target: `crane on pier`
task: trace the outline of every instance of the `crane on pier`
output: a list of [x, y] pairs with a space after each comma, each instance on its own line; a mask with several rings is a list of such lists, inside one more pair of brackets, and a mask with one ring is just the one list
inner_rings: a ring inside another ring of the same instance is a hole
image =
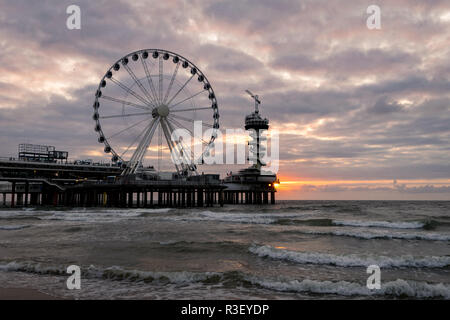
[[255, 113], [258, 114], [259, 112], [259, 104], [261, 104], [261, 102], [258, 95], [254, 95], [251, 91], [247, 89], [247, 90], [244, 91], [247, 93], [254, 99], [255, 103]]

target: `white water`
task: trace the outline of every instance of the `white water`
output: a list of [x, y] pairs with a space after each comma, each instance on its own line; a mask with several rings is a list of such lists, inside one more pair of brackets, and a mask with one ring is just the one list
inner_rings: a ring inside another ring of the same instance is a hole
[[411, 255], [406, 255], [394, 257], [370, 255], [363, 256], [354, 254], [346, 255], [338, 255], [314, 252], [301, 252], [275, 248], [271, 246], [258, 246], [254, 245], [249, 248], [250, 252], [262, 257], [266, 257], [274, 259], [290, 261], [301, 264], [333, 265], [343, 267], [367, 267], [370, 265], [377, 265], [382, 268], [396, 268], [403, 267], [426, 268], [442, 268], [450, 265], [450, 256], [433, 256], [415, 257]]

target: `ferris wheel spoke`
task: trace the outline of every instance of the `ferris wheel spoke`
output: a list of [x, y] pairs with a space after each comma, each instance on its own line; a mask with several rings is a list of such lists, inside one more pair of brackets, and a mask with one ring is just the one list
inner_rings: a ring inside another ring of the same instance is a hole
[[150, 72], [149, 71], [148, 66], [145, 59], [141, 59], [142, 64], [146, 75], [147, 80], [149, 84], [150, 89], [152, 92], [152, 96], [153, 94], [154, 101], [158, 101], [157, 96], [156, 90], [153, 83]]
[[107, 140], [117, 136], [118, 135], [119, 135], [124, 132], [140, 124], [145, 121], [149, 120], [151, 118], [149, 117], [144, 119], [143, 119], [137, 122], [122, 130], [112, 135], [111, 136], [106, 138]]
[[184, 102], [197, 96], [205, 91], [208, 91], [203, 89], [203, 90], [200, 91], [183, 100], [176, 103], [169, 107], [171, 108], [168, 109], [171, 109], [180, 104]]
[[100, 116], [100, 119], [107, 119], [111, 118], [126, 117], [136, 116], [152, 114], [152, 112], [143, 112], [145, 113], [140, 113], [124, 114], [114, 115], [104, 116]]
[[[171, 117], [181, 120], [193, 123], [197, 120], [194, 119], [188, 118], [182, 116], [176, 115], [171, 115]], [[202, 121], [202, 125], [204, 125], [208, 127], [213, 128], [214, 126], [210, 124], [206, 123], [203, 123]]]
[[192, 74], [191, 76], [182, 86], [176, 93], [167, 103], [166, 105], [170, 105], [170, 104], [175, 98], [184, 88], [192, 79], [195, 75], [196, 74]]
[[149, 104], [147, 101], [133, 90], [122, 83], [118, 80], [113, 77], [111, 77], [110, 80], [116, 84], [128, 93], [132, 95], [143, 103], [148, 106]]
[[175, 69], [173, 74], [168, 88], [166, 92], [165, 96], [163, 100], [163, 102], [164, 104], [167, 100], [169, 94], [173, 85], [173, 83], [176, 77], [179, 67], [181, 63], [182, 62], [178, 62]]
[[132, 142], [133, 143], [129, 144], [125, 151], [120, 155], [121, 159], [130, 149], [148, 129], [151, 126], [152, 122], [146, 126]]
[[127, 64], [123, 64], [124, 68], [126, 69], [129, 74], [133, 79], [138, 86], [142, 92], [147, 98], [149, 103], [154, 106], [156, 106], [154, 101], [153, 100], [150, 96], [147, 90], [142, 84], [140, 80], [139, 80], [131, 69]]
[[128, 169], [128, 173], [134, 173], [138, 167], [146, 153], [150, 144], [154, 133], [157, 127], [157, 124], [160, 120], [159, 116], [158, 118], [154, 118], [152, 122], [146, 128], [144, 136], [137, 147], [131, 158], [129, 162], [130, 162]]
[[161, 54], [159, 57], [159, 101], [160, 105], [162, 103], [163, 87], [163, 58]]
[[[191, 136], [195, 138], [195, 135], [192, 130], [188, 128], [179, 122], [174, 119], [170, 117], [169, 117], [166, 119], [172, 122], [176, 125], [185, 129], [191, 134]], [[198, 137], [196, 138], [200, 139], [203, 144], [208, 145], [209, 143], [203, 139]]]
[[131, 102], [104, 95], [103, 94], [100, 98], [108, 100], [119, 103], [126, 105], [132, 106], [138, 108], [146, 110], [150, 110], [151, 109], [146, 106], [139, 105]]
[[186, 112], [190, 111], [205, 110], [210, 110], [213, 108], [209, 107], [200, 107], [198, 108], [181, 109], [176, 110], [172, 110], [170, 111], [171, 113], [178, 112]]

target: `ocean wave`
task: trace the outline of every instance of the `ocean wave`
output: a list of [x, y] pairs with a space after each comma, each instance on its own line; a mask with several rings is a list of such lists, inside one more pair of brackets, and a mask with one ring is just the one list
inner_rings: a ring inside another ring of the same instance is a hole
[[65, 232], [70, 233], [74, 233], [79, 232], [85, 230], [85, 229], [78, 226], [73, 226], [75, 227], [71, 227], [63, 230]]
[[210, 281], [220, 276], [220, 273], [210, 272], [190, 272], [186, 271], [172, 272], [160, 272], [150, 271], [130, 270], [126, 270], [120, 267], [114, 266], [102, 270], [91, 266], [87, 271], [88, 275], [95, 275], [95, 277], [100, 278], [114, 280], [142, 281], [147, 282], [159, 282], [175, 284], [184, 284], [201, 282]]
[[[450, 286], [442, 283], [436, 284], [398, 279], [394, 281], [381, 283], [381, 290], [370, 290], [363, 284], [344, 281], [322, 281], [307, 279], [301, 280], [271, 279], [250, 275], [239, 271], [217, 272], [190, 272], [186, 271], [168, 272], [129, 270], [115, 266], [103, 269], [91, 265], [87, 268], [82, 268], [82, 277], [116, 281], [140, 282], [164, 285], [168, 284], [185, 285], [183, 284], [215, 285], [229, 287], [252, 287], [281, 292], [293, 292], [315, 294], [349, 296], [385, 296], [419, 298], [439, 298], [450, 299]], [[6, 264], [0, 264], [0, 271], [29, 272], [39, 274], [62, 276], [67, 276], [65, 268], [46, 266], [39, 264], [29, 263], [10, 262]]]
[[4, 220], [25, 219], [39, 219], [41, 216], [50, 214], [46, 211], [25, 210], [0, 210], [0, 220]]
[[383, 268], [397, 268], [404, 267], [427, 268], [442, 268], [450, 265], [450, 256], [434, 256], [416, 257], [409, 255], [395, 257], [379, 256], [363, 256], [354, 254], [346, 255], [338, 255], [314, 252], [301, 252], [275, 248], [267, 245], [261, 246], [254, 245], [249, 248], [249, 251], [261, 257], [265, 257], [275, 259], [289, 261], [301, 264], [333, 265], [343, 267], [366, 267], [370, 265], [377, 265]]
[[425, 223], [417, 221], [409, 222], [400, 221], [396, 222], [382, 221], [378, 221], [356, 220], [332, 220], [333, 225], [343, 226], [366, 227], [390, 228], [401, 229], [420, 229], [424, 227]]
[[426, 230], [431, 230], [437, 228], [435, 227], [450, 226], [450, 222], [440, 220], [428, 219], [429, 220], [425, 220], [423, 229], [424, 228]]
[[298, 225], [319, 226], [333, 226], [333, 220], [331, 219], [326, 218], [308, 219], [294, 219], [278, 218], [274, 223], [274, 224], [287, 225]]
[[382, 221], [360, 220], [335, 220], [328, 218], [302, 219], [287, 219], [279, 218], [273, 223], [283, 225], [297, 225], [320, 226], [335, 226], [358, 227], [390, 228], [395, 229], [424, 229], [429, 230], [433, 229], [437, 226], [443, 225], [446, 223], [439, 222], [434, 220], [420, 221]]
[[224, 222], [237, 223], [260, 224], [271, 224], [275, 222], [277, 218], [274, 218], [274, 214], [259, 214], [237, 213], [225, 213], [208, 211], [204, 211], [199, 213], [192, 217], [186, 218], [189, 220], [193, 219], [199, 221], [210, 220]]
[[84, 208], [77, 208], [69, 210], [48, 210], [10, 211], [0, 212], [0, 220], [44, 220], [69, 221], [92, 222], [110, 221], [112, 220], [116, 221], [121, 219], [134, 218], [142, 214], [142, 211], [128, 210], [101, 209], [95, 210], [88, 210]]
[[162, 245], [172, 245], [182, 243], [185, 241], [170, 240], [166, 240], [168, 241], [160, 241], [159, 244]]
[[1, 217], [0, 215], [0, 220], [2, 221], [6, 221], [23, 220], [42, 220], [41, 218], [34, 216], [13, 216]]
[[234, 252], [232, 253], [240, 252], [244, 253], [247, 252], [248, 244], [239, 242], [231, 241], [195, 241], [181, 240], [170, 239], [166, 240], [160, 241], [154, 243], [167, 248], [168, 249], [175, 249], [178, 251], [187, 252], [203, 250], [217, 250], [222, 253], [225, 249], [228, 252]]
[[161, 213], [167, 213], [176, 209], [170, 208], [160, 208], [158, 209], [149, 209], [142, 212], [137, 216], [142, 217], [150, 217], [156, 214]]
[[389, 296], [398, 297], [421, 298], [439, 298], [450, 299], [450, 286], [441, 283], [437, 284], [430, 284], [425, 282], [411, 281], [400, 279], [394, 281], [386, 282], [381, 284], [381, 289], [377, 290], [370, 290], [365, 286], [358, 283], [343, 281], [334, 282], [330, 281], [319, 281], [307, 279], [301, 281], [297, 280], [285, 281], [280, 281], [253, 279], [251, 282], [264, 288], [276, 291], [285, 292], [310, 293], [317, 294], [329, 294], [343, 296]]
[[122, 220], [130, 219], [134, 219], [159, 213], [167, 212], [171, 210], [170, 208], [164, 208], [160, 209], [114, 209], [86, 210], [82, 210], [78, 209], [63, 211], [55, 211], [50, 213], [52, 214], [39, 217], [43, 220], [59, 220], [66, 221], [89, 222], [114, 222]]
[[[196, 283], [199, 282], [218, 283], [223, 280], [223, 274], [215, 272], [192, 272], [186, 271], [164, 272], [152, 271], [130, 270], [115, 266], [104, 268], [100, 268], [92, 265], [81, 269], [82, 277], [86, 278], [103, 279], [118, 281], [128, 281], [133, 282], [140, 281], [148, 283], [153, 282], [158, 282], [178, 284]], [[67, 276], [66, 267], [62, 266], [46, 266], [39, 263], [27, 262], [18, 262], [14, 261], [4, 264], [0, 264], [0, 271], [9, 272], [23, 272], [44, 275]]]
[[370, 230], [372, 231], [364, 230], [357, 231], [351, 230], [334, 230], [330, 231], [312, 230], [294, 230], [289, 232], [308, 234], [317, 235], [323, 235], [344, 236], [353, 237], [363, 239], [393, 239], [416, 240], [445, 241], [450, 241], [450, 234], [428, 233], [424, 233], [418, 232], [414, 233], [398, 232], [390, 232], [392, 233]]
[[31, 227], [31, 225], [5, 225], [1, 226], [0, 224], [0, 230], [18, 230], [26, 228]]
[[184, 221], [188, 222], [195, 221], [213, 221], [233, 223], [252, 224], [274, 224], [281, 218], [289, 219], [290, 218], [296, 218], [308, 215], [297, 213], [298, 214], [278, 213], [267, 214], [255, 213], [232, 213], [228, 212], [208, 211], [203, 211], [199, 212], [192, 212], [186, 215], [178, 216], [157, 217], [162, 220], [175, 221]]

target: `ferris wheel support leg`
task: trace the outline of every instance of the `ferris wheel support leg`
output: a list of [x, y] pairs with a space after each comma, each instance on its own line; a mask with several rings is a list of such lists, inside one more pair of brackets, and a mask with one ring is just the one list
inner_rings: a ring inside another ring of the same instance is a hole
[[159, 118], [154, 118], [150, 124], [143, 138], [133, 154], [130, 160], [129, 164], [122, 173], [122, 176], [135, 173], [145, 154], [151, 142], [151, 140], [156, 129]]
[[[186, 172], [192, 171], [197, 174], [195, 167], [193, 165], [193, 161], [190, 160], [186, 154], [188, 153], [184, 150], [188, 150], [183, 144], [180, 140], [178, 142], [174, 144], [177, 149], [179, 156], [180, 154], [183, 159], [183, 161], [182, 165], [183, 171], [188, 171]], [[172, 124], [168, 121], [166, 121], [166, 122], [171, 134], [175, 131], [175, 129]]]
[[[168, 128], [166, 119], [162, 118], [161, 119], [161, 126], [168, 145], [170, 150], [170, 152], [173, 156], [174, 154], [174, 147], [173, 143], [171, 139], [170, 132]], [[178, 174], [181, 174], [181, 172], [177, 163], [174, 163]]]

